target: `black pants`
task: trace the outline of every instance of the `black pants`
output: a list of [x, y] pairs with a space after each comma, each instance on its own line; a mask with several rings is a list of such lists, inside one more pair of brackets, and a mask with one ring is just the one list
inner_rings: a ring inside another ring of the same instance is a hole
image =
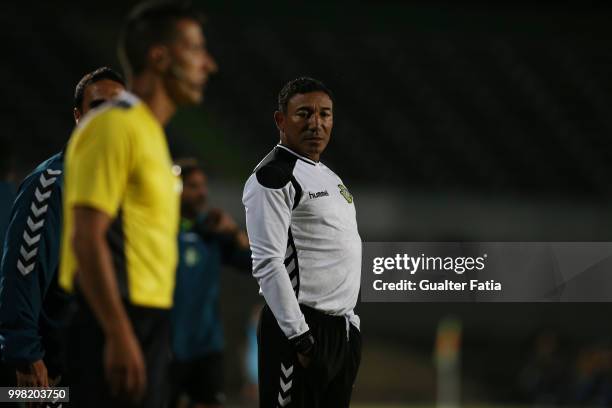
[[177, 407], [181, 394], [186, 393], [192, 403], [210, 405], [224, 405], [226, 398], [224, 391], [224, 357], [223, 352], [211, 352], [201, 357], [185, 361], [173, 361], [170, 365], [170, 380], [172, 384], [172, 389], [170, 401], [170, 407]]
[[258, 332], [259, 380], [260, 408], [290, 407], [295, 408], [342, 408], [349, 407], [353, 385], [355, 381], [361, 358], [361, 336], [358, 329], [351, 325], [347, 334], [346, 318], [327, 315], [302, 305], [300, 306], [316, 342], [315, 353], [309, 367], [303, 368], [299, 363], [295, 352], [291, 347], [267, 304], [262, 311]]
[[143, 353], [146, 366], [147, 383], [145, 397], [140, 403], [136, 404], [119, 397], [112, 396], [105, 375], [103, 361], [105, 338], [102, 330], [89, 307], [80, 298], [78, 309], [68, 328], [67, 366], [71, 380], [70, 395], [70, 407], [145, 407], [149, 408], [164, 407], [167, 399], [168, 383], [167, 375], [170, 352], [169, 337], [170, 326], [169, 321], [169, 311], [160, 309], [133, 306], [125, 303], [126, 310]]

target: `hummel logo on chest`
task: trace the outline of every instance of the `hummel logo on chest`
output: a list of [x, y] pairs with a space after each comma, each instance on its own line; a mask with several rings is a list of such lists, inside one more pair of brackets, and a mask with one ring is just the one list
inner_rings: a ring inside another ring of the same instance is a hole
[[326, 196], [329, 196], [329, 194], [326, 189], [323, 191], [322, 191], [314, 193], [309, 192], [309, 198], [312, 199], [318, 198]]

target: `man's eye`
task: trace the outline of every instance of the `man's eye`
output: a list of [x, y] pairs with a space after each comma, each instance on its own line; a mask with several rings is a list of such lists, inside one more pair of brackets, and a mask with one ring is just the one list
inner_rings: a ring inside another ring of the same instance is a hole
[[101, 105], [105, 102], [107, 102], [103, 99], [98, 99], [100, 100], [95, 100], [91, 101], [89, 105], [91, 110], [92, 109], [95, 108]]

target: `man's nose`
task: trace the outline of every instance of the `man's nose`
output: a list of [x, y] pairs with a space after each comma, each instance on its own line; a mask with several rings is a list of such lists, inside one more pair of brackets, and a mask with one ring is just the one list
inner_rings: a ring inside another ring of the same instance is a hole
[[309, 127], [312, 128], [320, 128], [321, 124], [321, 119], [319, 114], [315, 113], [311, 115], [309, 119]]
[[210, 74], [213, 74], [218, 72], [218, 65], [215, 59], [210, 52], [206, 51], [205, 50], [204, 61], [204, 67], [206, 71]]

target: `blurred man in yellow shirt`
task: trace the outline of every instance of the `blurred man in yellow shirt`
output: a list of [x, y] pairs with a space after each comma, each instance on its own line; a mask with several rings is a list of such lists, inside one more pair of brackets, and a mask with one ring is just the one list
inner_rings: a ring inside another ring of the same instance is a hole
[[169, 310], [172, 304], [177, 256], [180, 180], [172, 170], [172, 164], [163, 127], [172, 117], [178, 106], [200, 103], [208, 76], [216, 71], [216, 63], [207, 51], [199, 17], [191, 9], [171, 3], [157, 3], [138, 7], [129, 16], [124, 26], [120, 42], [120, 56], [125, 67], [129, 86], [133, 93], [125, 93], [83, 121], [75, 131], [67, 149], [65, 177], [64, 228], [61, 255], [60, 283], [64, 289], [76, 293], [80, 306], [69, 331], [69, 369], [74, 380], [71, 389], [71, 402], [77, 406], [131, 406], [162, 407], [166, 396], [166, 376], [169, 351]]

